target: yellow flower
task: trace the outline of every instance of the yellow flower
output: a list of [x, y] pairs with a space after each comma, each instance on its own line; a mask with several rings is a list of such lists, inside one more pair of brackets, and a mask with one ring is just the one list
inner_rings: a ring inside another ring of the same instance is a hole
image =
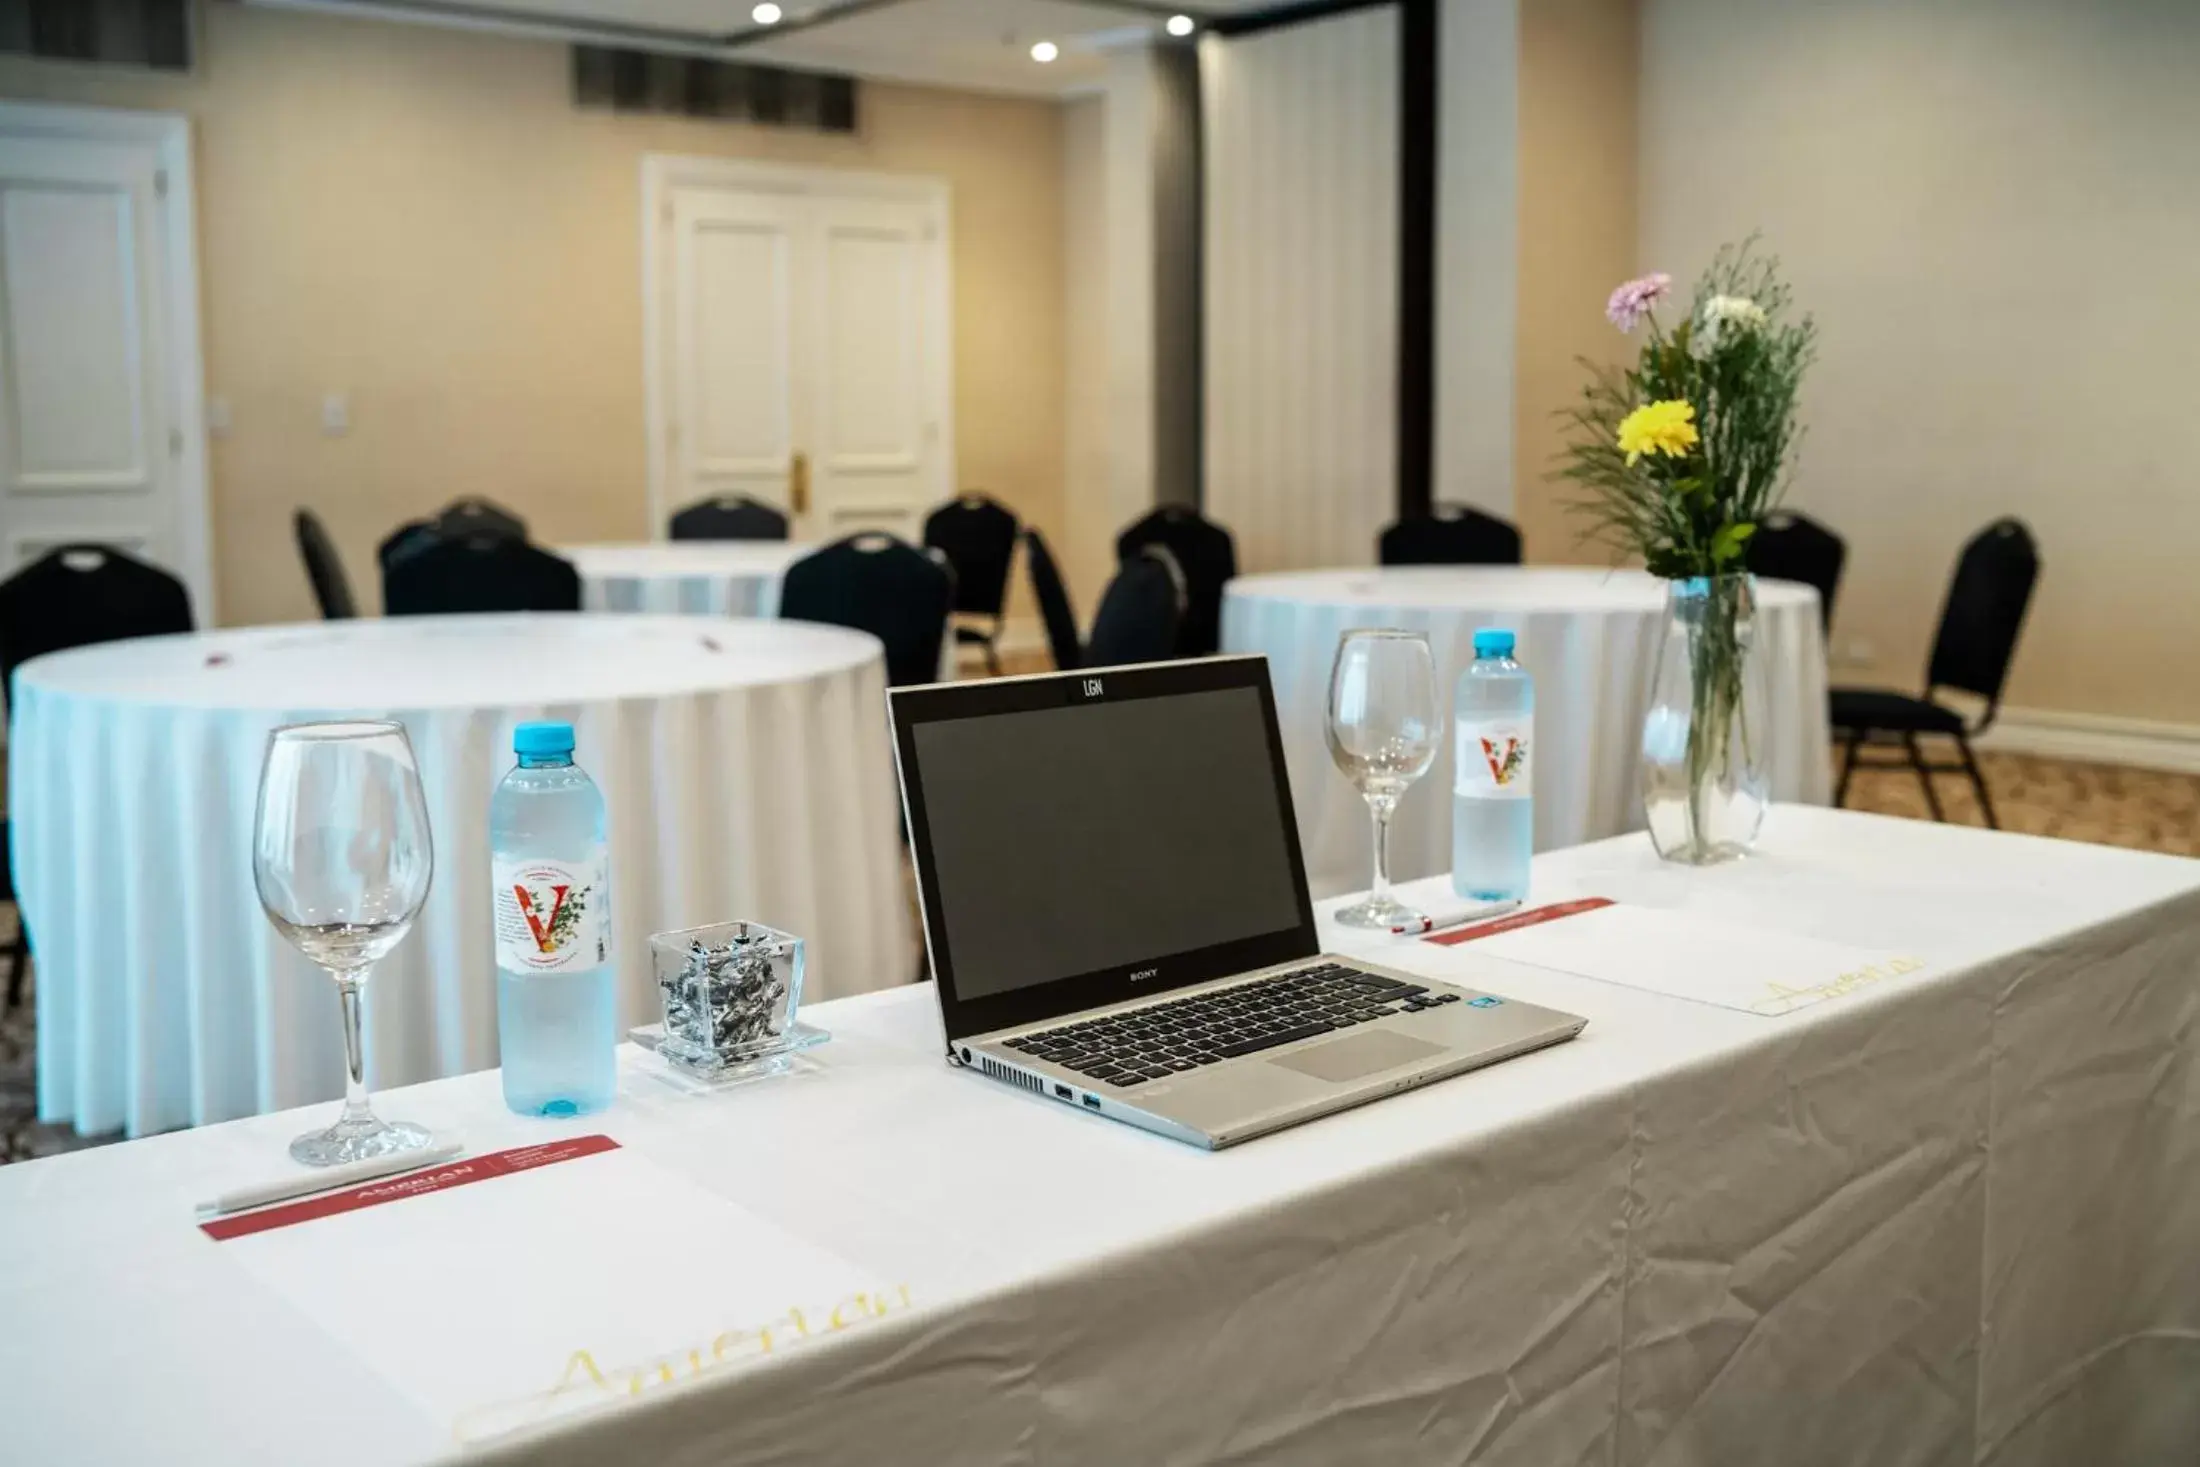
[[1699, 443], [1699, 434], [1694, 424], [1695, 408], [1687, 400], [1660, 400], [1637, 408], [1624, 418], [1618, 428], [1617, 446], [1626, 453], [1626, 463], [1632, 467], [1644, 453], [1661, 453], [1669, 457], [1682, 457]]

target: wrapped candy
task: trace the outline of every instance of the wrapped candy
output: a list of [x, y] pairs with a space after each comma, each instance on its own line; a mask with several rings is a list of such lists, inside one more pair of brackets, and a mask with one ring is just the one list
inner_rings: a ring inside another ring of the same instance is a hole
[[652, 936], [652, 956], [663, 1005], [664, 1029], [661, 1052], [690, 1069], [714, 1072], [773, 1051], [787, 1034], [799, 1001], [803, 964], [802, 940], [758, 923], [740, 921]]

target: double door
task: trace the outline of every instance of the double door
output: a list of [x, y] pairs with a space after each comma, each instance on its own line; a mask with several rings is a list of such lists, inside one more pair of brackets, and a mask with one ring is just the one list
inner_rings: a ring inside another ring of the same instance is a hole
[[917, 538], [925, 511], [950, 495], [953, 481], [945, 187], [929, 180], [681, 159], [651, 159], [644, 169], [653, 519], [661, 527], [672, 510], [706, 497], [742, 495], [778, 506], [791, 517], [794, 537], [820, 541], [871, 528]]

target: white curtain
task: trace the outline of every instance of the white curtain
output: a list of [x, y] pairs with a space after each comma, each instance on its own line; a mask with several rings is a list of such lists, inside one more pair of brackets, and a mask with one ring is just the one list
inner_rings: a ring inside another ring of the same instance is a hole
[[1386, 5], [1236, 39], [1207, 38], [1201, 52], [1206, 144], [1205, 327], [1205, 512], [1235, 533], [1242, 571], [1372, 562], [1374, 536], [1393, 516], [1395, 501], [1398, 202], [1398, 19]]

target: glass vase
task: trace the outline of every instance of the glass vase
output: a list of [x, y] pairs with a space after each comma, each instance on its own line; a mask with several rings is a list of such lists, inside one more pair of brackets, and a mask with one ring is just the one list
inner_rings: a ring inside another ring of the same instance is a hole
[[1706, 866], [1744, 856], [1758, 840], [1768, 801], [1767, 676], [1754, 644], [1755, 584], [1746, 573], [1668, 581], [1665, 625], [1642, 740], [1643, 793], [1649, 833], [1661, 858], [1680, 863]]

